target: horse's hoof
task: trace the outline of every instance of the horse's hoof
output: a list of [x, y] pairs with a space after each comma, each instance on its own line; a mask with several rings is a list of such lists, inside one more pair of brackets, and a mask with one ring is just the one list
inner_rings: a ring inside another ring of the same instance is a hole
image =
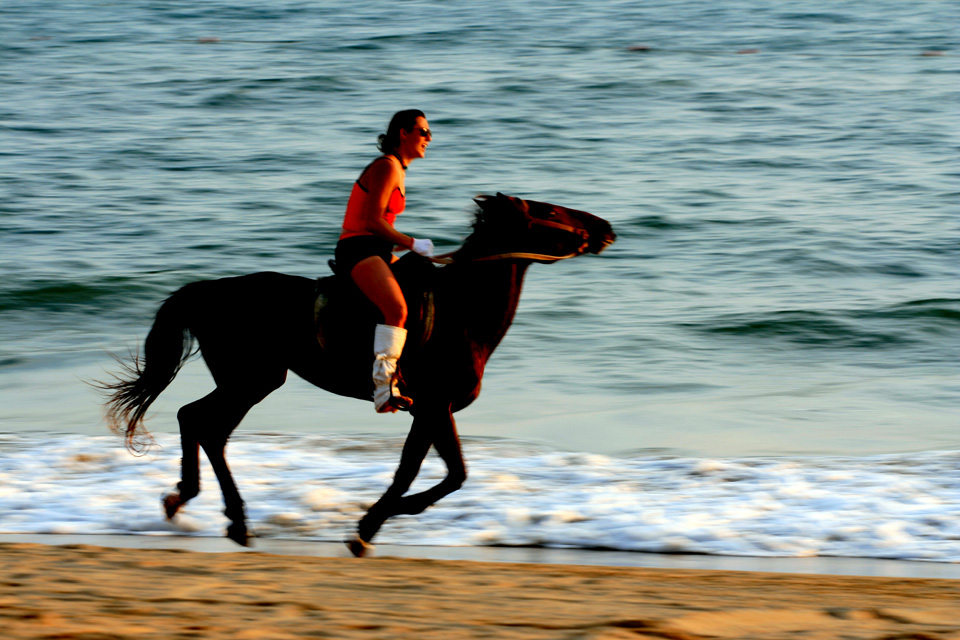
[[170, 520], [175, 516], [184, 503], [181, 499], [180, 493], [170, 493], [162, 497], [162, 503], [167, 519]]
[[363, 540], [358, 536], [356, 535], [344, 541], [344, 542], [350, 551], [354, 556], [359, 558], [364, 556], [369, 552], [373, 550], [374, 546], [368, 542]]
[[253, 537], [248, 531], [246, 525], [241, 523], [242, 524], [232, 524], [227, 527], [226, 537], [232, 540], [243, 547], [247, 547], [251, 546], [251, 540]]

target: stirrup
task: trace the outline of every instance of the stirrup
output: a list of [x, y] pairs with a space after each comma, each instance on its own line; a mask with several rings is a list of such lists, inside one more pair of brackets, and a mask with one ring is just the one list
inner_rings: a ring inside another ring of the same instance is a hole
[[385, 406], [393, 408], [393, 412], [398, 411], [411, 411], [413, 404], [413, 400], [406, 396], [400, 395], [399, 393], [396, 395], [392, 395], [387, 401]]
[[375, 389], [374, 402], [376, 413], [394, 413], [398, 411], [409, 411], [413, 405], [412, 399], [399, 393], [394, 381], [389, 388], [390, 395], [385, 398], [377, 398], [377, 391], [381, 391], [386, 389]]
[[377, 354], [373, 371], [374, 388], [373, 399], [376, 413], [394, 413], [400, 410], [409, 411], [413, 403], [412, 399], [401, 394], [398, 387], [398, 376], [396, 372], [396, 360], [390, 359]]

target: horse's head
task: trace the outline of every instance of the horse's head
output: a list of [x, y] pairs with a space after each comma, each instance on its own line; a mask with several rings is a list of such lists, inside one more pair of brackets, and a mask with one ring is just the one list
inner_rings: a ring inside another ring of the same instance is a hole
[[547, 203], [516, 198], [499, 193], [495, 196], [480, 196], [475, 199], [479, 207], [474, 233], [466, 245], [472, 260], [515, 258], [548, 263], [588, 253], [600, 253], [615, 240], [615, 234], [607, 221], [589, 213]]

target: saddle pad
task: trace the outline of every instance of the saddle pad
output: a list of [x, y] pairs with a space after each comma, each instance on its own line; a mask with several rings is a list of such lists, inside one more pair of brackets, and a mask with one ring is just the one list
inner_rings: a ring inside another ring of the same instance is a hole
[[[326, 281], [339, 276], [324, 278], [318, 278], [313, 307], [313, 318], [318, 342], [322, 348], [326, 348], [328, 328], [324, 322], [326, 314], [332, 311], [344, 312], [334, 307], [339, 299], [341, 304], [350, 304], [352, 296], [343, 291], [342, 287], [335, 286], [328, 287]], [[421, 292], [416, 308], [409, 308], [410, 317], [416, 318], [420, 321], [412, 323], [408, 321], [407, 326], [411, 333], [408, 337], [408, 342], [423, 346], [431, 337], [434, 325], [435, 314], [434, 295], [432, 288], [427, 288]], [[367, 305], [354, 305], [357, 312], [360, 316], [356, 319], [360, 323], [368, 322], [375, 325], [375, 320], [366, 309]]]

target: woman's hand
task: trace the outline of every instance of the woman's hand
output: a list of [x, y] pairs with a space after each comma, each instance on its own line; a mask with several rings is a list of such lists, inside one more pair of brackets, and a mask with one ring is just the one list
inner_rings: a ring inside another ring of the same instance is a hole
[[428, 258], [434, 256], [434, 245], [432, 241], [428, 239], [413, 239], [411, 246], [411, 250], [418, 254]]

